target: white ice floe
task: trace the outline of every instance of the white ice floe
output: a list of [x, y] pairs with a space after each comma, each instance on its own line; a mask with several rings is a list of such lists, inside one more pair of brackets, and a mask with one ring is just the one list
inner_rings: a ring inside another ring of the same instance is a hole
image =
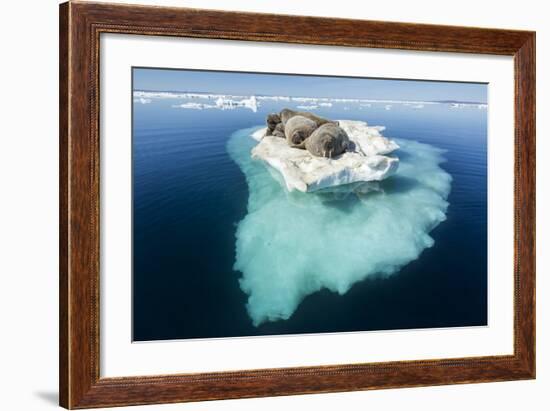
[[206, 109], [210, 109], [231, 110], [239, 108], [246, 108], [251, 110], [256, 113], [260, 104], [254, 96], [240, 100], [236, 100], [232, 99], [222, 96], [220, 96], [215, 100], [215, 104], [200, 103], [194, 102], [187, 102], [179, 104], [173, 105], [174, 108], [193, 109], [199, 110]]
[[286, 101], [286, 102], [290, 101], [290, 97], [288, 96], [257, 96], [257, 99], [260, 100], [282, 101]]
[[359, 182], [380, 181], [393, 174], [397, 169], [399, 161], [396, 157], [385, 156], [399, 147], [396, 143], [380, 134], [381, 128], [377, 127], [369, 127], [366, 122], [357, 121], [341, 120], [340, 125], [347, 133], [353, 145], [353, 149], [335, 158], [327, 158], [314, 156], [306, 150], [289, 147], [285, 139], [279, 137], [265, 136], [265, 129], [256, 130], [251, 136], [260, 142], [252, 150], [252, 157], [262, 160], [281, 174], [288, 191], [294, 191], [309, 192], [330, 187]]
[[424, 108], [424, 104], [417, 104], [407, 103], [403, 105], [413, 108], [411, 109], [420, 109]]
[[450, 106], [453, 109], [465, 109], [472, 108], [485, 109], [487, 108], [487, 104], [481, 103], [451, 103]]
[[356, 151], [366, 156], [384, 155], [393, 152], [400, 147], [393, 141], [385, 137], [380, 133], [386, 128], [382, 126], [368, 126], [367, 122], [361, 121], [343, 120], [339, 122], [340, 127], [345, 131], [356, 146]]
[[319, 106], [317, 105], [298, 105], [297, 108], [303, 110], [315, 110], [319, 108]]
[[151, 103], [152, 100], [147, 98], [139, 97], [137, 97], [132, 100], [136, 103], [144, 104], [148, 104]]
[[291, 97], [292, 101], [301, 102], [316, 102], [320, 99], [313, 97]]
[[249, 96], [251, 97], [240, 100], [235, 100], [230, 98], [224, 97], [219, 97], [216, 101], [216, 108], [224, 110], [228, 110], [238, 108], [247, 108], [253, 111], [253, 112], [257, 112], [259, 106], [259, 102], [257, 100], [255, 96]]
[[216, 106], [201, 103], [189, 102], [180, 104], [176, 105], [173, 105], [174, 108], [193, 109], [199, 110], [211, 108], [213, 108]]

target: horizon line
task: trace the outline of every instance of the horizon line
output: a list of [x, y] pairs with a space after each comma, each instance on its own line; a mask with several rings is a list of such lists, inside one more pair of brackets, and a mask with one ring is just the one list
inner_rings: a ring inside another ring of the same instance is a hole
[[481, 104], [488, 105], [488, 102], [461, 100], [446, 99], [438, 100], [421, 100], [399, 99], [386, 99], [388, 100], [362, 97], [361, 98], [355, 97], [329, 97], [315, 96], [293, 95], [281, 95], [257, 93], [251, 94], [242, 94], [222, 93], [211, 91], [193, 91], [189, 90], [185, 91], [181, 90], [174, 90], [144, 89], [138, 88], [140, 89], [133, 89], [131, 93], [140, 92], [186, 94], [205, 94], [238, 97], [249, 97], [253, 96], [262, 97], [286, 97], [290, 98], [331, 99], [356, 100], [365, 100], [385, 102], [397, 101], [404, 102], [427, 103], [456, 103], [477, 105]]

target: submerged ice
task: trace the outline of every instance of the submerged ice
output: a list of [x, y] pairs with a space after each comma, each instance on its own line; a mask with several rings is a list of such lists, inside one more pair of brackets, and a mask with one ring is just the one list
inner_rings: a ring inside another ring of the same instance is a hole
[[249, 193], [246, 216], [238, 224], [236, 232], [236, 259], [234, 268], [242, 273], [240, 287], [248, 296], [247, 309], [254, 325], [289, 318], [305, 297], [324, 288], [343, 295], [356, 283], [374, 275], [390, 276], [408, 263], [418, 258], [422, 251], [435, 243], [428, 233], [444, 220], [448, 204], [446, 200], [451, 188], [451, 176], [440, 167], [443, 151], [433, 146], [403, 139], [397, 140], [400, 164], [396, 174], [384, 181], [340, 186], [311, 193], [289, 192], [277, 171], [250, 156], [251, 149], [258, 143], [251, 136], [256, 128], [237, 131], [229, 139], [227, 149], [246, 177]]

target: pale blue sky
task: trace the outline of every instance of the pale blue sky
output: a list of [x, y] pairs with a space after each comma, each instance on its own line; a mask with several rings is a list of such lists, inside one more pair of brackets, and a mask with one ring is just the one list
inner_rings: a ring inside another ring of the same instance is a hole
[[316, 97], [353, 98], [430, 101], [435, 100], [449, 100], [487, 102], [487, 85], [479, 83], [468, 83], [425, 81], [397, 80], [339, 77], [267, 74], [209, 71], [133, 68], [134, 90], [176, 91], [188, 91], [240, 95], [270, 95]]

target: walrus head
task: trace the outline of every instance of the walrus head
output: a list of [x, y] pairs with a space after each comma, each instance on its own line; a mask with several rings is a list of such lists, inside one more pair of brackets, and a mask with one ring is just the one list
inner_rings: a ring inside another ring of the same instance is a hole
[[326, 138], [321, 138], [319, 142], [320, 147], [319, 149], [323, 157], [332, 158], [335, 154], [335, 153], [339, 154], [342, 150], [340, 146], [340, 142], [335, 139], [331, 136], [323, 136]]
[[285, 137], [289, 146], [295, 148], [305, 148], [304, 142], [313, 132], [316, 128], [316, 123], [308, 118], [301, 116], [295, 116], [288, 120], [284, 128]]
[[320, 157], [333, 158], [345, 152], [351, 144], [349, 138], [343, 129], [331, 123], [327, 123], [319, 128], [305, 141], [305, 148], [312, 154]]
[[323, 152], [323, 156], [328, 158], [332, 158], [339, 155], [343, 153], [347, 150], [348, 146], [348, 141], [346, 140], [342, 141], [337, 139], [332, 138], [324, 142], [322, 150]]
[[277, 124], [281, 123], [281, 119], [279, 115], [280, 114], [272, 113], [268, 115], [266, 121], [268, 129], [272, 131], [276, 129]]
[[294, 131], [291, 137], [291, 143], [295, 146], [301, 146], [302, 144], [308, 136], [306, 136], [306, 133], [302, 130], [297, 130], [295, 131]]

